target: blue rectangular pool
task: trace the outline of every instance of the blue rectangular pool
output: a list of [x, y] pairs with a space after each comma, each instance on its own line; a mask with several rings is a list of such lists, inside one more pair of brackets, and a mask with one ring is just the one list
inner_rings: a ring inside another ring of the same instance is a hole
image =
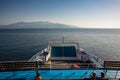
[[76, 53], [75, 46], [63, 46], [65, 47], [61, 46], [63, 47], [57, 46], [52, 46], [52, 50], [51, 53], [52, 55], [50, 56], [55, 57], [76, 57]]
[[[75, 69], [74, 71], [74, 69], [70, 69], [68, 70], [41, 70], [37, 71], [41, 74], [41, 76], [44, 80], [48, 80], [48, 79], [52, 80], [57, 79], [68, 79], [66, 80], [71, 79], [75, 79], [86, 78], [90, 77], [90, 76], [94, 70], [96, 72], [98, 77], [100, 77], [100, 73], [105, 70], [100, 69], [92, 70]], [[34, 70], [30, 70], [28, 71], [16, 71], [15, 75], [13, 75], [13, 72], [0, 72], [0, 80], [23, 80], [21, 79], [26, 80], [34, 80], [34, 78], [36, 75], [36, 71]], [[106, 77], [109, 78], [113, 78], [117, 77], [115, 78], [120, 78], [120, 71], [116, 72], [118, 71], [112, 70], [108, 70], [106, 73]]]

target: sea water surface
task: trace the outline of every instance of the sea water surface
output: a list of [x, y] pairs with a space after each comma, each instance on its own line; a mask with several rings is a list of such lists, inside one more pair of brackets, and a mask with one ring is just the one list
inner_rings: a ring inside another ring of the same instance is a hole
[[120, 60], [120, 29], [5, 29], [7, 30], [0, 29], [0, 61], [10, 61], [23, 60], [27, 60], [30, 58], [39, 51], [47, 47], [49, 41], [53, 41], [62, 40], [63, 35], [64, 36], [66, 41], [68, 40], [73, 41], [78, 41], [80, 45], [80, 47], [85, 49], [89, 52], [94, 54], [100, 58], [104, 60]]

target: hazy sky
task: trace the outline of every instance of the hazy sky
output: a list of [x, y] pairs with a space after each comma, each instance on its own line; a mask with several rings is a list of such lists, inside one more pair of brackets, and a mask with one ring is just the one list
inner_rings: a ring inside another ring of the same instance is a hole
[[8, 24], [18, 22], [24, 22], [41, 21], [48, 21], [57, 23], [61, 23], [71, 25], [73, 25], [85, 28], [120, 28], [120, 0], [0, 0], [0, 25]]

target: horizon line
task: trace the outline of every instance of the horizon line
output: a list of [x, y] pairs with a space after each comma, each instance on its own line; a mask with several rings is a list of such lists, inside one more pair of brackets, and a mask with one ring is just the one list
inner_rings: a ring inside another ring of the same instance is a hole
[[[71, 26], [75, 26], [74, 27], [79, 29], [79, 28], [83, 29], [81, 28], [85, 29], [83, 28], [88, 29], [120, 29], [120, 27], [114, 27], [116, 28], [112, 27], [96, 27], [84, 26], [79, 26], [68, 24], [61, 23], [57, 22], [49, 21], [21, 21], [17, 22], [14, 22], [2, 25], [0, 25], [1, 26], [8, 26], [12, 24], [21, 23], [31, 23], [44, 22], [42, 23], [46, 22], [47, 23], [60, 24]], [[37, 29], [39, 29], [38, 27]], [[29, 29], [30, 29], [30, 28], [29, 27]], [[33, 27], [33, 29], [34, 29], [34, 28]], [[41, 28], [40, 27], [40, 29], [41, 29]], [[46, 28], [45, 27], [45, 29], [46, 29]], [[49, 28], [48, 27], [48, 29], [49, 29]]]

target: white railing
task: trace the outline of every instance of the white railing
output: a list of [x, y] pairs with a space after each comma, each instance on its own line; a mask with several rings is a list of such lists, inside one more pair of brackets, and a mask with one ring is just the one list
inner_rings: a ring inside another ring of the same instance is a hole
[[94, 54], [86, 50], [85, 51], [86, 53], [90, 58], [96, 65], [97, 68], [104, 68], [104, 61]]

